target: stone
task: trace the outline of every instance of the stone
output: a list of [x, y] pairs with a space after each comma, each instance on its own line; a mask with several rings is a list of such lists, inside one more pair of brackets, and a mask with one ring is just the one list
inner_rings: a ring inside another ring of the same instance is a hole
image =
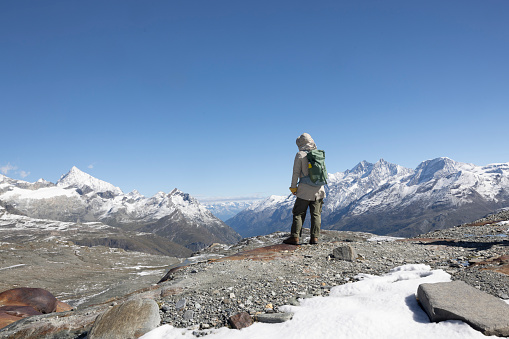
[[259, 322], [266, 323], [280, 323], [285, 322], [292, 319], [293, 317], [293, 313], [289, 312], [290, 313], [273, 313], [259, 314], [255, 316], [255, 320]]
[[57, 303], [55, 312], [65, 312], [73, 310], [73, 307], [66, 303], [62, 302], [58, 300], [57, 299]]
[[18, 321], [18, 320], [22, 319], [22, 317], [10, 314], [0, 311], [0, 329], [5, 327], [13, 323]]
[[357, 254], [354, 248], [350, 245], [346, 245], [335, 248], [333, 251], [333, 254], [335, 258], [336, 259], [348, 261], [352, 262], [356, 260], [357, 256]]
[[240, 329], [248, 327], [252, 325], [253, 324], [253, 320], [249, 314], [245, 312], [241, 312], [231, 316], [228, 320], [228, 321], [232, 328], [236, 329]]
[[176, 307], [177, 310], [179, 310], [183, 309], [186, 305], [186, 299], [182, 298], [184, 299], [181, 299], [177, 302], [175, 307]]
[[436, 322], [451, 320], [460, 320], [465, 322], [475, 329], [482, 332], [484, 335], [509, 336], [509, 305], [503, 301], [485, 292], [479, 290], [469, 285], [462, 281], [453, 281], [453, 282], [421, 284], [418, 288], [417, 295], [419, 301], [429, 317], [431, 321]]
[[29, 306], [2, 306], [0, 309], [0, 329], [9, 325], [14, 322], [33, 315], [41, 315], [42, 313], [37, 311], [33, 308]]
[[2, 329], [0, 333], [0, 338], [75, 338], [82, 337], [93, 324], [97, 317], [108, 309], [107, 305], [98, 305], [81, 310], [58, 313], [54, 313], [32, 316], [24, 318], [18, 318], [19, 320]]
[[40, 288], [17, 288], [9, 290], [0, 293], [0, 306], [29, 306], [41, 313], [51, 313], [56, 311], [58, 302], [56, 298], [48, 291]]
[[184, 320], [188, 321], [192, 319], [193, 319], [194, 315], [194, 311], [190, 310], [188, 310], [184, 313], [183, 318]]
[[107, 339], [120, 339], [137, 338], [154, 329], [159, 325], [160, 321], [159, 309], [157, 304], [154, 300], [148, 299], [133, 299], [113, 307], [98, 317], [93, 326], [88, 336], [88, 339], [96, 339], [100, 338]]
[[160, 297], [164, 298], [169, 296], [176, 295], [183, 293], [183, 288], [179, 287], [173, 287], [169, 286], [169, 287], [166, 286], [161, 289]]
[[34, 315], [41, 315], [42, 313], [29, 306], [3, 306], [1, 307], [0, 308], [0, 313], [5, 313], [14, 316], [18, 317], [23, 318]]

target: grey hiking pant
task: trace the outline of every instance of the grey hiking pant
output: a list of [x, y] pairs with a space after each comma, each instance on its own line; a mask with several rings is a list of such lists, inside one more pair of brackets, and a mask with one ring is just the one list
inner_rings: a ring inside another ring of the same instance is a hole
[[291, 237], [297, 238], [301, 237], [302, 230], [302, 226], [305, 220], [307, 208], [309, 207], [311, 216], [311, 228], [310, 233], [312, 238], [318, 238], [319, 236], [321, 224], [321, 215], [323, 203], [323, 199], [319, 199], [315, 201], [310, 201], [298, 198], [297, 197], [292, 211], [293, 215], [293, 221], [291, 229]]

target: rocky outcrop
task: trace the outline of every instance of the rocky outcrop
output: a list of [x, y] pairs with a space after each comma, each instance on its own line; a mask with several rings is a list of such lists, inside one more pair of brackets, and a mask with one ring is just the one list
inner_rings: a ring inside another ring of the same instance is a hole
[[460, 320], [466, 322], [475, 329], [480, 331], [487, 336], [494, 335], [507, 337], [509, 334], [509, 305], [498, 298], [481, 291], [469, 285], [462, 281], [453, 281], [444, 283], [424, 284], [420, 285], [417, 292], [418, 299], [431, 321], [436, 322], [451, 320]]
[[115, 306], [97, 318], [88, 336], [89, 339], [126, 339], [137, 338], [157, 327], [160, 323], [159, 308], [155, 301], [150, 299], [139, 299], [129, 300], [122, 304]]

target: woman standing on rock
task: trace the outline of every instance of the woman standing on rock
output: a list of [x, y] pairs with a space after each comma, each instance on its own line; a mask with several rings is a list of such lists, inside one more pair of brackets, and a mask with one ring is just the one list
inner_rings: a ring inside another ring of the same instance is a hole
[[284, 240], [283, 243], [297, 245], [302, 232], [302, 226], [305, 220], [307, 208], [309, 207], [311, 215], [311, 219], [310, 244], [317, 244], [321, 225], [321, 215], [323, 203], [325, 196], [325, 191], [323, 185], [313, 183], [309, 178], [309, 162], [307, 156], [309, 152], [317, 149], [315, 142], [308, 133], [304, 133], [295, 140], [299, 150], [295, 157], [290, 191], [297, 196], [292, 212], [293, 218], [290, 237]]

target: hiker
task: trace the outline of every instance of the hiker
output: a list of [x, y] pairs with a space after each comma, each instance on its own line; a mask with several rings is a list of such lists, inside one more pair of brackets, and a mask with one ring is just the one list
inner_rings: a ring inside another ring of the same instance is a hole
[[[311, 225], [310, 244], [317, 244], [321, 225], [321, 216], [323, 201], [325, 197], [325, 191], [322, 182], [314, 183], [309, 180], [310, 164], [308, 160], [308, 152], [317, 149], [317, 148], [312, 138], [308, 133], [304, 133], [295, 140], [299, 150], [295, 157], [290, 191], [297, 196], [292, 212], [293, 218], [290, 237], [284, 240], [283, 243], [297, 245], [302, 234], [302, 226], [305, 220], [306, 212], [309, 206], [311, 217]], [[326, 171], [324, 167], [325, 175], [325, 184], [326, 175]]]

